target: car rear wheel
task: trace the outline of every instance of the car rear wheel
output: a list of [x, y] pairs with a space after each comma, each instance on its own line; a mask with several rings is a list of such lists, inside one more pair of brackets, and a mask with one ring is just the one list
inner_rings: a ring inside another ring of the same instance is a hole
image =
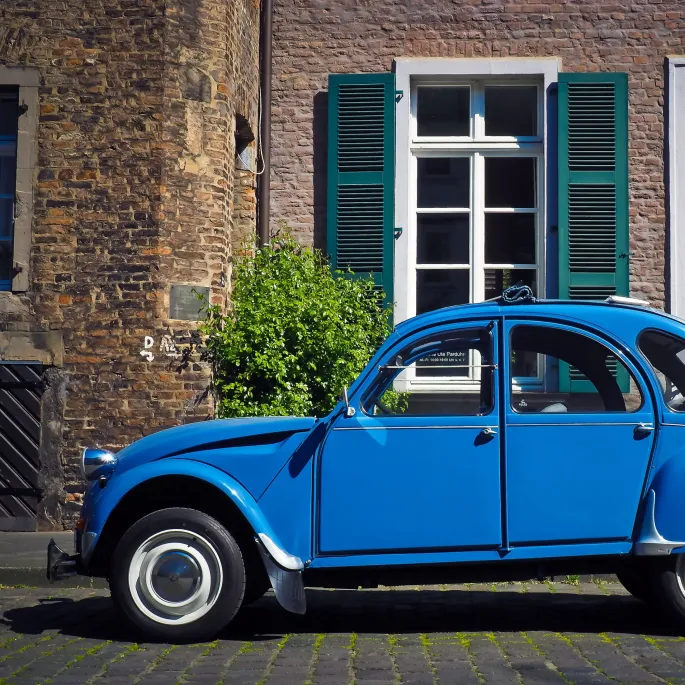
[[648, 603], [654, 599], [654, 582], [647, 567], [643, 565], [642, 566], [624, 570], [616, 574], [618, 579], [625, 589], [635, 598]]
[[673, 554], [662, 559], [656, 560], [653, 576], [653, 586], [654, 598], [658, 603], [681, 627], [685, 627], [685, 554]]
[[113, 600], [130, 624], [146, 638], [175, 642], [198, 641], [211, 638], [233, 619], [241, 604], [245, 588], [245, 569], [240, 548], [232, 536], [215, 519], [197, 510], [181, 508], [169, 508], [152, 513], [139, 520], [125, 533], [115, 549], [110, 583]]

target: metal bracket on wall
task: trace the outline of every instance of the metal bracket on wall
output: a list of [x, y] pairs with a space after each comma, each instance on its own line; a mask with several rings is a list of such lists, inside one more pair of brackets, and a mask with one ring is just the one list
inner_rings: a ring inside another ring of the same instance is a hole
[[403, 228], [401, 227], [395, 227], [394, 230], [394, 239], [398, 239], [402, 234], [403, 232]]
[[395, 92], [395, 96], [396, 102], [398, 102], [402, 99], [404, 95], [404, 91], [402, 90], [396, 90]]

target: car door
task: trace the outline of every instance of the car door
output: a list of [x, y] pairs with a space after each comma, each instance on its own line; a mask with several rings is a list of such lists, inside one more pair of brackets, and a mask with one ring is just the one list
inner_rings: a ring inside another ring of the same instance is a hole
[[543, 544], [623, 541], [631, 538], [653, 445], [655, 420], [653, 404], [643, 380], [619, 349], [593, 333], [558, 323], [511, 320], [506, 322], [505, 349], [508, 385], [505, 399], [507, 539], [510, 546]]
[[497, 390], [497, 325], [491, 320], [439, 328], [400, 343], [382, 361], [375, 375], [349, 399], [354, 415], [341, 415], [335, 420], [322, 447], [318, 462], [317, 555], [368, 553], [488, 547], [497, 548], [501, 543], [500, 438]]

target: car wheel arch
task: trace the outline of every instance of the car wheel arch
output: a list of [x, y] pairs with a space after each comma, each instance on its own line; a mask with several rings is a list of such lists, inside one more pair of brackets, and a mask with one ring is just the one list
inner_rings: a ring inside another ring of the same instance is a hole
[[267, 576], [255, 540], [255, 531], [234, 501], [216, 485], [194, 476], [172, 474], [153, 477], [140, 483], [129, 490], [119, 501], [110, 513], [99, 537], [89, 567], [91, 574], [107, 578], [111, 567], [112, 554], [117, 542], [128, 528], [145, 515], [164, 508], [177, 507], [196, 509], [214, 518], [234, 536], [243, 553], [248, 575], [262, 580]]

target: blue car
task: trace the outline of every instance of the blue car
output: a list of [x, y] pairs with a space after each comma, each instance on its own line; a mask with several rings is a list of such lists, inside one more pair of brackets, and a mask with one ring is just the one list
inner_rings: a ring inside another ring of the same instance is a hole
[[333, 587], [518, 580], [567, 574], [613, 572], [634, 596], [659, 605], [685, 624], [685, 323], [632, 299], [611, 297], [606, 302], [499, 300], [432, 311], [400, 323], [326, 418], [258, 418], [218, 420], [169, 429], [141, 439], [116, 454], [97, 449], [85, 449], [82, 469], [90, 485], [76, 530], [76, 555], [70, 556], [51, 543], [48, 550], [48, 575], [55, 580], [77, 572], [109, 579], [113, 599], [133, 627], [147, 638], [191, 642], [211, 637], [232, 620], [240, 608], [272, 589], [283, 609], [301, 614], [306, 610], [305, 586]]

